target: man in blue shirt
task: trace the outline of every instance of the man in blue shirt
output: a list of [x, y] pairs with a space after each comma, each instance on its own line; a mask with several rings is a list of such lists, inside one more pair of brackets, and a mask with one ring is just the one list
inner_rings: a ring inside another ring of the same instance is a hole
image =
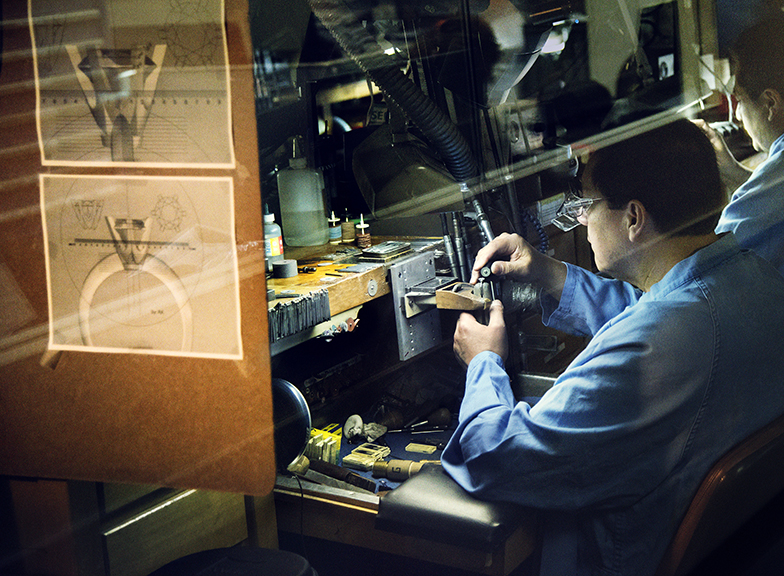
[[[766, 160], [751, 172], [733, 158], [720, 136], [701, 123], [710, 138], [718, 155], [719, 166], [723, 182], [733, 193], [718, 222], [716, 233], [733, 232], [739, 244], [744, 248], [751, 249], [769, 261], [784, 275], [784, 41], [784, 17], [768, 17], [745, 30], [736, 41], [731, 54], [731, 61], [735, 79], [734, 95], [737, 101], [737, 116], [750, 136], [756, 149], [768, 153]], [[603, 300], [625, 299], [630, 304], [640, 296], [631, 287], [621, 282], [606, 282], [601, 285], [601, 294], [594, 292], [592, 297]], [[565, 268], [555, 261], [540, 263], [540, 282], [545, 282], [559, 295], [566, 281]], [[580, 277], [573, 275], [566, 289], [571, 292], [583, 290], [583, 286], [570, 282]], [[503, 275], [504, 264], [499, 262], [494, 270], [496, 275]], [[595, 319], [585, 318], [579, 323], [593, 321], [602, 325], [604, 318]], [[589, 334], [587, 329], [578, 333]], [[598, 290], [592, 284], [590, 290]]]
[[508, 350], [502, 305], [494, 301], [487, 326], [478, 323], [471, 314], [461, 314], [455, 333], [454, 352], [467, 365], [466, 386], [457, 429], [441, 456], [444, 469], [464, 488], [482, 498], [520, 503], [545, 510], [541, 575], [652, 575], [702, 479], [713, 463], [733, 445], [784, 412], [783, 360], [779, 350], [784, 334], [784, 279], [766, 260], [739, 248], [732, 233], [720, 237], [713, 233], [724, 196], [712, 145], [699, 128], [684, 119], [593, 153], [585, 169], [583, 197], [570, 199], [567, 208], [586, 227], [598, 270], [628, 283], [626, 290], [606, 299], [593, 298], [609, 280], [537, 253], [518, 236], [503, 234], [477, 253], [473, 275], [491, 261], [494, 273], [541, 286], [543, 319], [551, 327], [592, 336], [591, 341], [534, 407], [514, 400], [503, 364]]
[[731, 58], [735, 79], [734, 95], [737, 102], [737, 117], [751, 138], [755, 149], [768, 153], [766, 160], [752, 172], [733, 158], [720, 136], [707, 129], [717, 151], [722, 177], [729, 189], [735, 191], [716, 228], [717, 233], [732, 231], [743, 247], [753, 249], [784, 273], [784, 17], [775, 17], [763, 20], [744, 31], [734, 45]]

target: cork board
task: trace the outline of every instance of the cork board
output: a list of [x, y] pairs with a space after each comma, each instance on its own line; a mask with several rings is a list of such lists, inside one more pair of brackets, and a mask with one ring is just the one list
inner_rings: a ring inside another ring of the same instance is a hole
[[[25, 3], [3, 1], [3, 58], [0, 73], [0, 123], [4, 137], [0, 147], [0, 293], [3, 306], [0, 315], [0, 474], [51, 478], [140, 483], [177, 487], [209, 489], [261, 495], [271, 492], [275, 476], [262, 226], [250, 36], [247, 23], [248, 5], [244, 0], [225, 0], [225, 26], [231, 100], [230, 130], [234, 162], [202, 167], [196, 165], [164, 166], [123, 162], [103, 165], [45, 165], [37, 142], [35, 76], [30, 31]], [[239, 309], [239, 338], [242, 351], [215, 357], [48, 349], [49, 325], [46, 253], [40, 201], [40, 177], [140, 178], [163, 179], [174, 177], [230, 179], [233, 192], [233, 218]]]

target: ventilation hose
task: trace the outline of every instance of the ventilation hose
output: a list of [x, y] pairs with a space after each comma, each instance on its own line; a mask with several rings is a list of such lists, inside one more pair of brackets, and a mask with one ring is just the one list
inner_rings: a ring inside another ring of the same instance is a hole
[[312, 10], [350, 58], [365, 72], [382, 93], [405, 112], [414, 124], [438, 152], [451, 175], [459, 182], [464, 182], [478, 176], [479, 168], [468, 143], [451, 119], [404, 74], [399, 65], [388, 65], [389, 58], [343, 0], [309, 0]]

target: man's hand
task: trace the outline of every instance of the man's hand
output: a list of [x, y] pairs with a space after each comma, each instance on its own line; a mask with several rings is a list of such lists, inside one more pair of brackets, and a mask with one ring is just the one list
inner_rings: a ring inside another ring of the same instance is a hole
[[539, 252], [520, 236], [503, 233], [478, 251], [472, 270], [471, 283], [477, 283], [481, 268], [490, 263], [493, 275], [533, 284], [542, 288], [559, 301], [566, 278], [566, 266], [561, 262]]
[[703, 130], [710, 140], [715, 150], [722, 180], [727, 188], [732, 193], [749, 178], [752, 172], [735, 159], [721, 135], [711, 128], [709, 124], [702, 120], [697, 119], [692, 121]]
[[503, 316], [503, 306], [499, 300], [494, 300], [491, 305], [489, 312], [489, 325], [480, 324], [472, 314], [462, 313], [458, 320], [454, 336], [453, 349], [458, 359], [467, 366], [476, 355], [484, 351], [491, 351], [496, 353], [505, 361], [508, 354], [508, 345], [506, 328]]

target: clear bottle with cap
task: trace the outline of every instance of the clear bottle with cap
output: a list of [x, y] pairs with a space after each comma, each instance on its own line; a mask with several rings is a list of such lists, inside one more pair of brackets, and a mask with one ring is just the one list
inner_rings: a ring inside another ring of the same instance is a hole
[[273, 267], [273, 262], [282, 261], [284, 257], [283, 241], [281, 227], [275, 221], [275, 217], [274, 213], [269, 213], [265, 205], [265, 212], [263, 217], [264, 227], [265, 260], [267, 271], [271, 271]]
[[307, 161], [300, 153], [299, 138], [294, 138], [293, 153], [288, 167], [278, 171], [277, 178], [279, 199], [281, 211], [282, 228], [285, 244], [291, 246], [310, 246], [327, 244], [329, 236], [324, 198], [324, 184], [321, 172], [307, 166]]

